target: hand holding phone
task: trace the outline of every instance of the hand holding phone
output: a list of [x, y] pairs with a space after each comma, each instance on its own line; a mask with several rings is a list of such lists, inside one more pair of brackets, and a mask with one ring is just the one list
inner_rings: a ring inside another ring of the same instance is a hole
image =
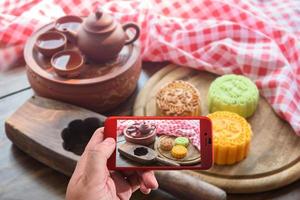
[[128, 172], [112, 171], [109, 172], [107, 166], [107, 159], [114, 152], [116, 143], [113, 138], [108, 138], [104, 139], [103, 128], [99, 128], [93, 135], [86, 147], [84, 152], [78, 162], [67, 188], [66, 197], [67, 200], [82, 199], [129, 199], [133, 192], [139, 189], [142, 193], [147, 194], [152, 190], [158, 189], [158, 184], [152, 171], [132, 171]]

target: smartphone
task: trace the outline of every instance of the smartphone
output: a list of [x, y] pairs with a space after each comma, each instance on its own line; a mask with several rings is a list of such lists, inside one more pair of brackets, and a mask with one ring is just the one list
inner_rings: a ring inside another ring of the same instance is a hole
[[116, 141], [116, 149], [112, 156], [108, 159], [107, 167], [111, 170], [181, 170], [185, 169], [196, 170], [205, 170], [211, 168], [213, 161], [213, 152], [212, 127], [210, 119], [206, 117], [130, 117], [122, 117], [110, 117], [106, 119], [104, 133], [105, 137], [113, 137]]

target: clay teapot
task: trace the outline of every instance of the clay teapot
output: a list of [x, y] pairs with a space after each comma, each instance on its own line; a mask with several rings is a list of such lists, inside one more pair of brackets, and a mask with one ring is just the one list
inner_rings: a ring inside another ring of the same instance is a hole
[[152, 125], [151, 126], [145, 123], [143, 123], [139, 126], [139, 130], [143, 136], [144, 135], [149, 134], [151, 131], [155, 129], [155, 127], [156, 126]]
[[[100, 63], [106, 62], [113, 59], [117, 57], [119, 52], [122, 50], [123, 46], [133, 43], [134, 41], [138, 39], [140, 32], [139, 26], [133, 23], [129, 23], [122, 25], [114, 20], [114, 18], [110, 15], [101, 11], [97, 11], [88, 16], [79, 27], [77, 32], [75, 32], [68, 30], [66, 34], [71, 40], [75, 42], [79, 49], [87, 58], [95, 62]], [[135, 29], [135, 35], [130, 38], [127, 37], [126, 30], [130, 28]]]

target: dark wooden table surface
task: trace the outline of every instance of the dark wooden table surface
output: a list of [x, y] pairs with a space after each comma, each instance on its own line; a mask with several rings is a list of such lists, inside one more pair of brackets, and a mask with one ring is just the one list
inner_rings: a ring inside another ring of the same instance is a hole
[[[64, 199], [66, 189], [69, 178], [60, 173], [55, 171], [33, 159], [15, 147], [6, 137], [4, 129], [4, 120], [10, 115], [22, 104], [34, 94], [27, 80], [24, 67], [16, 67], [11, 70], [0, 74], [0, 200], [26, 199], [49, 199], [53, 200], [60, 199]], [[283, 188], [274, 191], [257, 194], [235, 195], [228, 195], [228, 199], [236, 200], [239, 199], [245, 200], [260, 199], [271, 199], [300, 200], [300, 181], [295, 183]], [[107, 114], [116, 115], [114, 114], [124, 115], [128, 115], [132, 114], [132, 108], [134, 100], [138, 91], [145, 83], [151, 75], [161, 68], [164, 64], [145, 63], [143, 66], [143, 71], [140, 78], [137, 90], [128, 100], [128, 101], [120, 106], [115, 110]], [[161, 190], [157, 190], [146, 196], [138, 192], [134, 193], [132, 200], [173, 200], [177, 199]]]

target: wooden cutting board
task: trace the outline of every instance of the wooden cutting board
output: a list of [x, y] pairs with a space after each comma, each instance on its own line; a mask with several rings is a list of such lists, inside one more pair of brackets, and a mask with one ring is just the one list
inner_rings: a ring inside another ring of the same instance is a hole
[[[104, 121], [104, 116], [82, 108], [65, 103], [49, 99], [34, 96], [23, 105], [12, 115], [5, 121], [5, 130], [8, 137], [16, 146], [37, 160], [52, 168], [69, 176], [73, 173], [79, 156], [72, 152], [66, 150], [63, 146], [62, 131], [68, 127], [71, 130], [77, 130], [78, 124], [82, 119], [85, 122], [92, 118]], [[160, 184], [160, 188], [184, 199], [198, 199], [203, 198], [203, 200], [226, 200], [226, 194], [223, 190], [199, 180], [192, 175], [186, 174], [182, 174], [176, 171], [157, 171], [156, 176]], [[79, 135], [77, 131], [71, 133], [76, 136], [78, 142], [83, 141], [87, 142], [87, 138]], [[76, 122], [75, 126], [71, 126], [69, 122]], [[185, 191], [181, 189], [188, 185], [189, 186]], [[175, 179], [177, 181], [170, 185]], [[87, 131], [83, 131], [85, 135]]]
[[[231, 193], [251, 193], [272, 190], [284, 186], [297, 180], [300, 178], [300, 137], [296, 136], [289, 124], [279, 118], [272, 109], [265, 99], [261, 96], [257, 112], [247, 121], [252, 125], [253, 136], [248, 157], [240, 163], [230, 166], [220, 166], [216, 165], [208, 171], [199, 172], [191, 171], [186, 172], [222, 188]], [[183, 80], [191, 83], [199, 89], [201, 97], [201, 103], [202, 115], [208, 115], [207, 95], [210, 84], [217, 76], [207, 72], [201, 72], [187, 68], [172, 65], [168, 65], [152, 76], [148, 81], [137, 97], [134, 106], [134, 115], [139, 116], [156, 116], [155, 96], [158, 90], [165, 84], [174, 80]]]

